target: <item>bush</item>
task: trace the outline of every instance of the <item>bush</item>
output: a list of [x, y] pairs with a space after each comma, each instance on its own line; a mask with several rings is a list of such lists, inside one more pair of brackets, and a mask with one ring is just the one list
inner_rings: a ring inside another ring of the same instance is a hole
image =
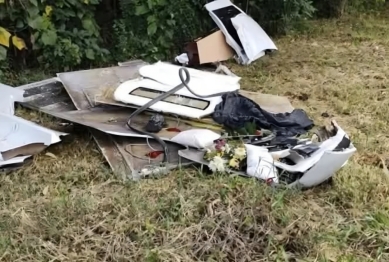
[[122, 18], [116, 21], [114, 28], [115, 37], [117, 43], [115, 55], [117, 59], [127, 59], [135, 57], [148, 58], [155, 60], [170, 57], [178, 52], [179, 47], [186, 41], [191, 40], [210, 29], [210, 20], [203, 7], [206, 1], [170, 0], [120, 0], [120, 6], [122, 13]]
[[[176, 0], [120, 0], [120, 5], [123, 17], [115, 23], [114, 29], [116, 42], [116, 58], [122, 60], [136, 57], [147, 58], [154, 60], [169, 58], [179, 53], [184, 43], [204, 34], [213, 27], [216, 27], [203, 6], [209, 1], [202, 0], [200, 1]], [[258, 0], [254, 1], [238, 0], [233, 2], [245, 10], [245, 3], [248, 2], [250, 6], [250, 15], [261, 24], [268, 33], [273, 34], [285, 33], [292, 27], [294, 22], [303, 20], [311, 17], [314, 12], [314, 8], [309, 0]]]
[[[101, 48], [99, 28], [95, 20], [94, 15], [95, 7], [101, 0], [35, 0], [15, 1], [8, 0], [4, 1], [0, 1], [0, 18], [4, 30], [2, 35], [5, 36], [7, 31], [13, 36], [18, 36], [19, 42], [25, 46], [21, 49], [29, 51], [22, 53], [23, 59], [29, 63], [39, 62], [39, 65], [48, 68], [62, 69], [70, 68], [93, 62], [97, 62], [104, 61], [109, 53], [106, 49]], [[16, 52], [15, 45], [5, 45], [8, 49], [7, 55], [11, 56], [15, 54], [21, 55]], [[0, 59], [4, 59], [4, 44], [3, 47], [3, 53]]]

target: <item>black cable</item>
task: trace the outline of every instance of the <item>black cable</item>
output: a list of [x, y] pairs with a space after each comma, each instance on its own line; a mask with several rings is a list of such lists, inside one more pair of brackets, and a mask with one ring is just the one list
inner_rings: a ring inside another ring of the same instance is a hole
[[[179, 77], [181, 81], [181, 84], [162, 94], [151, 100], [131, 114], [127, 123], [127, 127], [137, 133], [149, 136], [156, 140], [163, 148], [164, 152], [163, 162], [168, 162], [168, 147], [166, 143], [160, 138], [156, 135], [136, 128], [131, 125], [131, 120], [147, 109], [151, 106], [175, 93], [179, 90], [185, 87], [195, 96], [201, 98], [210, 98], [220, 96], [230, 92], [222, 92], [210, 95], [205, 96], [199, 95], [192, 91], [188, 84], [190, 81], [190, 75], [188, 69], [183, 67], [179, 69]], [[184, 77], [184, 72], [185, 74], [185, 80]]]

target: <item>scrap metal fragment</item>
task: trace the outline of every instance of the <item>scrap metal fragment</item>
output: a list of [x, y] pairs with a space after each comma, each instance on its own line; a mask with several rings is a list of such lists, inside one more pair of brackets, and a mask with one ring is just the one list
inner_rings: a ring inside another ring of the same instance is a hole
[[0, 166], [6, 166], [21, 163], [27, 158], [42, 151], [50, 145], [61, 141], [60, 136], [67, 135], [65, 133], [54, 131], [36, 124], [14, 115], [14, 102], [23, 102], [24, 98], [23, 95], [24, 91], [6, 85], [0, 84], [0, 91], [1, 94], [0, 99]]

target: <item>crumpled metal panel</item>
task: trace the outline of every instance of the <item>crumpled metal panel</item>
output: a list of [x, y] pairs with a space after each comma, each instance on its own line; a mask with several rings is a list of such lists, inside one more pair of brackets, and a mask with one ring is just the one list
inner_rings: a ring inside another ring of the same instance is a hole
[[[127, 63], [123, 66], [119, 66], [71, 72], [61, 73], [57, 74], [58, 77], [63, 84], [65, 88], [72, 100], [75, 106], [79, 110], [84, 110], [95, 106], [95, 98], [102, 97], [112, 100], [113, 104], [113, 93], [120, 84], [128, 80], [136, 78], [139, 74], [138, 72], [141, 67], [148, 64], [145, 62], [140, 60], [137, 60]], [[91, 102], [88, 98], [92, 98]]]
[[[114, 172], [124, 179], [134, 179], [140, 177], [139, 172], [141, 169], [160, 164], [162, 158], [150, 159], [145, 156], [141, 157], [134, 157], [134, 151], [146, 154], [151, 151], [150, 146], [155, 149], [159, 148], [157, 143], [151, 139], [124, 137], [110, 135], [90, 127], [89, 129], [101, 151]], [[83, 91], [79, 92], [71, 98], [58, 78], [54, 78], [18, 87], [24, 90], [25, 101], [22, 106], [54, 115], [65, 112], [75, 113], [77, 109], [73, 103], [76, 101], [78, 107], [90, 108], [94, 106], [88, 100]], [[170, 155], [169, 157], [171, 162], [167, 169], [175, 168], [179, 165], [178, 155], [178, 151], [184, 147], [172, 143], [168, 143]], [[68, 73], [77, 78], [84, 78], [85, 74], [90, 76], [88, 71], [80, 71], [81, 77], [75, 72]], [[193, 163], [188, 160], [184, 160], [180, 163], [184, 166]], [[116, 74], [107, 73], [105, 69], [100, 69], [106, 72], [100, 75], [108, 75], [115, 76]], [[119, 70], [121, 75], [125, 75], [125, 70]], [[88, 83], [89, 91], [94, 89]], [[93, 90], [89, 93], [93, 95]], [[115, 78], [120, 80], [121, 78]]]
[[60, 137], [66, 135], [65, 133], [54, 131], [22, 118], [14, 115], [14, 106], [15, 102], [20, 102], [24, 101], [24, 90], [17, 89], [0, 83], [0, 92], [2, 96], [0, 96], [0, 166], [2, 168], [19, 166], [28, 158], [42, 151], [47, 147], [61, 141]]
[[[128, 117], [134, 111], [128, 108], [112, 107], [97, 107], [85, 110], [78, 110], [63, 112], [57, 112], [49, 111], [48, 113], [54, 116], [71, 122], [76, 123], [97, 129], [106, 133], [113, 135], [133, 137], [147, 137], [147, 135], [139, 134], [130, 130], [127, 126]], [[165, 119], [166, 128], [164, 128], [156, 134], [163, 140], [169, 140], [178, 134], [174, 129], [177, 129], [181, 131], [192, 129], [196, 124], [200, 125], [200, 123], [187, 121], [185, 122], [180, 119], [167, 116], [163, 119]], [[143, 129], [147, 124], [150, 116], [146, 114], [142, 114], [132, 118], [131, 124], [138, 129]], [[213, 129], [217, 132], [217, 128]]]

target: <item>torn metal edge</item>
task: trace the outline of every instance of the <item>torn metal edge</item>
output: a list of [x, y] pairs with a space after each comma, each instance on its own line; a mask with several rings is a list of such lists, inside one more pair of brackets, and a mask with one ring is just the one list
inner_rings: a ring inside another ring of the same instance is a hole
[[[1, 93], [0, 102], [1, 109], [0, 110], [0, 123], [3, 127], [0, 130], [4, 132], [0, 138], [0, 166], [12, 165], [14, 164], [23, 163], [25, 159], [31, 157], [31, 155], [21, 156], [26, 152], [32, 152], [36, 153], [43, 150], [50, 145], [61, 141], [60, 136], [68, 135], [66, 133], [55, 131], [41, 126], [37, 124], [14, 115], [14, 102], [24, 102], [24, 91], [4, 84], [0, 84]], [[30, 150], [26, 150], [26, 146], [35, 144], [43, 144], [44, 146], [34, 148]], [[7, 153], [13, 157], [5, 160], [2, 153]], [[6, 126], [11, 125], [9, 132], [6, 131]], [[12, 136], [14, 136], [11, 141], [8, 139]], [[23, 134], [18, 134], [18, 132], [23, 132]]]

